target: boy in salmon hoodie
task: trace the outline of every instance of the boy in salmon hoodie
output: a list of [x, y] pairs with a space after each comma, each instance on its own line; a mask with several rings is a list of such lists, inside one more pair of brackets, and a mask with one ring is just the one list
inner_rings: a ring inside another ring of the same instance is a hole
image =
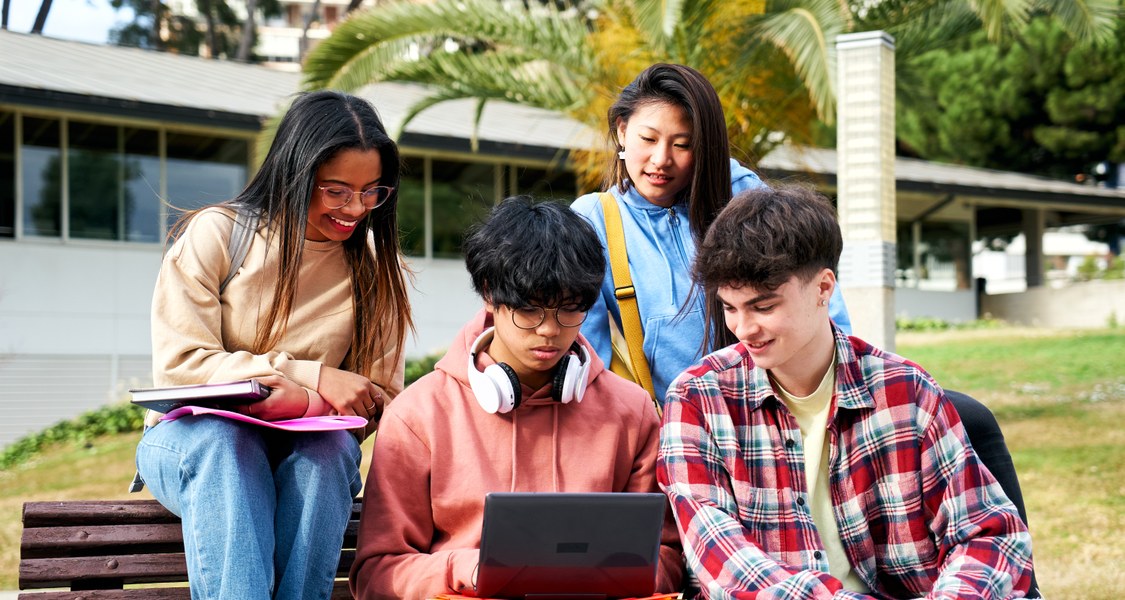
[[[485, 308], [467, 323], [433, 371], [405, 389], [384, 415], [375, 442], [358, 534], [357, 555], [350, 573], [351, 592], [360, 600], [383, 598], [425, 599], [444, 593], [472, 593], [478, 560], [484, 498], [488, 492], [659, 492], [655, 477], [659, 422], [652, 400], [642, 388], [610, 372], [578, 331], [599, 290], [605, 268], [601, 245], [589, 224], [565, 206], [521, 196], [502, 201], [465, 241], [464, 252], [474, 288], [484, 300]], [[660, 553], [657, 591], [670, 592], [681, 589], [682, 550], [669, 512]]]

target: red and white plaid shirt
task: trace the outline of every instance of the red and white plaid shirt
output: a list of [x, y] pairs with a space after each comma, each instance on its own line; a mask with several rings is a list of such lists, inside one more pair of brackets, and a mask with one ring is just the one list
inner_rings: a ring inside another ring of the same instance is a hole
[[842, 544], [855, 572], [871, 590], [871, 596], [847, 591], [829, 573], [827, 557], [812, 518], [806, 484], [801, 433], [797, 422], [773, 392], [765, 370], [756, 368], [742, 343], [717, 351], [679, 377], [668, 392], [657, 470], [659, 482], [670, 499], [681, 535], [689, 568], [698, 579], [703, 597], [807, 600], [829, 598], [1022, 598], [1030, 586], [1032, 540], [1016, 509], [970, 447], [957, 413], [934, 380], [919, 366], [854, 338], [848, 338], [836, 329], [837, 379], [828, 425], [831, 498]]

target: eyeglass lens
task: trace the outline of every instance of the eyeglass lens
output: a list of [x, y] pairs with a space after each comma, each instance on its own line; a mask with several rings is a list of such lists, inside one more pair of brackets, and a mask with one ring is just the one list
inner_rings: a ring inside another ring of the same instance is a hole
[[346, 186], [318, 186], [322, 191], [322, 200], [328, 209], [337, 209], [346, 206], [357, 193], [359, 194], [363, 205], [369, 209], [377, 207], [389, 198], [395, 188], [387, 186], [377, 186], [358, 192]]
[[583, 323], [587, 315], [587, 311], [580, 310], [575, 307], [546, 308], [539, 306], [530, 306], [513, 309], [512, 316], [514, 324], [522, 329], [534, 329], [540, 326], [545, 320], [547, 311], [554, 312], [557, 322], [564, 327], [577, 327]]

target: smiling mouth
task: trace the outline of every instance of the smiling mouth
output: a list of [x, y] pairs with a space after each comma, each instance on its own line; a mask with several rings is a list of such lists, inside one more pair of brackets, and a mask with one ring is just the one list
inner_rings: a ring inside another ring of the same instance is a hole
[[657, 173], [646, 173], [646, 176], [652, 183], [661, 184], [670, 182], [673, 178], [669, 175]]
[[355, 227], [359, 220], [351, 221], [346, 221], [338, 219], [329, 215], [329, 218], [335, 223], [341, 226], [346, 228], [350, 228]]

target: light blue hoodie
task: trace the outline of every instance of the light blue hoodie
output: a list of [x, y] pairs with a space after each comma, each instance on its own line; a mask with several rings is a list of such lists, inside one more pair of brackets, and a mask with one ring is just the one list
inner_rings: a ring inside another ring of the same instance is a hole
[[[701, 347], [705, 325], [702, 293], [692, 296], [691, 265], [696, 252], [688, 217], [688, 201], [681, 201], [669, 208], [662, 208], [649, 202], [631, 186], [623, 192], [616, 187], [609, 191], [617, 200], [620, 209], [631, 275], [635, 289], [644, 332], [643, 348], [651, 370], [655, 392], [662, 402], [668, 387], [678, 375], [701, 359]], [[607, 249], [606, 254], [607, 272], [598, 297], [580, 330], [607, 366], [612, 356], [609, 323], [610, 315], [620, 325], [620, 314]], [[598, 192], [577, 198], [570, 207], [590, 222], [605, 248], [606, 230]], [[732, 194], [764, 185], [755, 173], [731, 159]], [[850, 322], [838, 285], [829, 305], [831, 318], [846, 334], [851, 332]], [[690, 300], [692, 304], [681, 314], [680, 308]]]

